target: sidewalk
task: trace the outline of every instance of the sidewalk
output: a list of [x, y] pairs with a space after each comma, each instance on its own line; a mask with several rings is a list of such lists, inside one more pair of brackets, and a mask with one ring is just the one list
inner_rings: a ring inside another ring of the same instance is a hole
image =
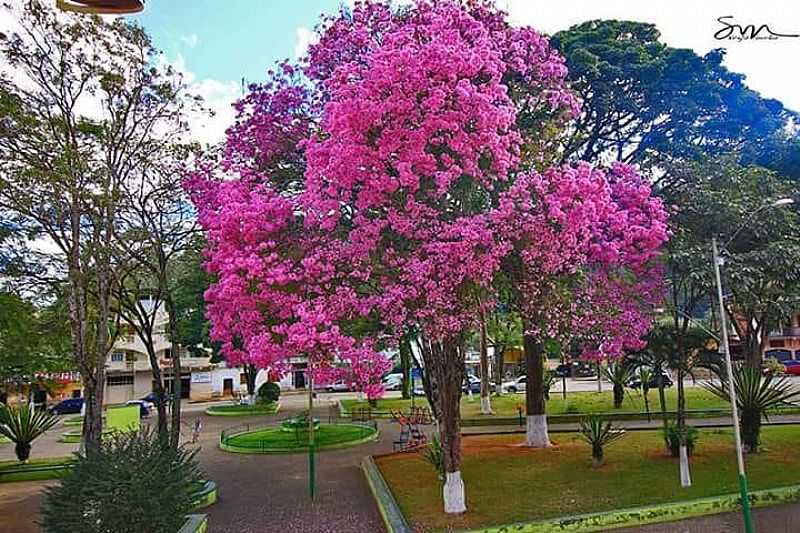
[[[525, 426], [515, 425], [488, 426], [478, 426], [462, 427], [462, 435], [481, 435], [504, 434], [525, 433]], [[622, 420], [613, 422], [616, 426], [628, 430], [660, 430], [663, 426], [662, 420], [655, 415], [651, 421], [643, 420]], [[715, 417], [713, 418], [694, 418], [687, 421], [687, 425], [699, 428], [726, 428], [732, 426], [732, 417]], [[800, 424], [800, 413], [790, 415], [777, 415], [770, 417], [769, 421], [763, 421], [762, 425], [787, 425]], [[555, 433], [575, 432], [580, 429], [579, 423], [559, 423], [548, 425], [548, 432]]]

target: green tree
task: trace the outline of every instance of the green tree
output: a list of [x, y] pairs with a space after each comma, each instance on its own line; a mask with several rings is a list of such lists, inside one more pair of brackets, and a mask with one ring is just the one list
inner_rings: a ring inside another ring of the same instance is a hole
[[65, 282], [73, 354], [84, 385], [86, 411], [82, 442], [95, 447], [101, 440], [106, 357], [114, 341], [113, 287], [117, 273], [116, 253], [123, 185], [161, 158], [162, 151], [185, 132], [184, 105], [179, 96], [184, 84], [172, 69], [154, 67], [156, 50], [142, 28], [123, 20], [65, 14], [39, 0], [28, 0], [10, 15], [19, 21], [19, 32], [0, 35], [0, 53], [11, 74], [0, 78], [0, 109], [3, 119], [0, 129], [0, 210], [15, 221], [15, 230], [30, 240], [40, 239], [48, 242], [47, 252], [37, 252], [28, 246], [17, 257], [28, 258], [29, 272], [41, 276], [60, 275]]
[[31, 445], [33, 441], [57, 424], [59, 418], [43, 410], [36, 410], [29, 404], [13, 407], [0, 403], [0, 434], [6, 437], [15, 443], [15, 453], [19, 461], [27, 462], [30, 455]]
[[583, 100], [583, 110], [563, 144], [564, 156], [591, 161], [609, 157], [646, 166], [665, 160], [693, 158], [700, 154], [754, 149], [777, 132], [781, 132], [794, 114], [776, 101], [762, 98], [744, 84], [744, 76], [729, 71], [723, 66], [724, 50], [716, 49], [701, 57], [691, 50], [672, 48], [662, 42], [660, 33], [654, 24], [615, 20], [595, 20], [582, 23], [554, 35], [553, 42], [566, 59], [572, 86]]

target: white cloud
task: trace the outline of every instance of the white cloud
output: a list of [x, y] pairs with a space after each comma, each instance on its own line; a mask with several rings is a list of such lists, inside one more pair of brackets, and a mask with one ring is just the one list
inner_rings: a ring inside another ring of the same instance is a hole
[[190, 34], [181, 36], [180, 39], [187, 47], [191, 48], [195, 48], [199, 44], [200, 40], [198, 35], [194, 33]]
[[545, 8], [543, 2], [526, 0], [497, 0], [498, 6], [509, 11], [513, 25], [528, 25], [549, 34], [566, 29], [575, 24], [594, 19], [620, 19], [654, 23], [661, 32], [663, 41], [672, 47], [690, 48], [702, 56], [713, 48], [727, 48], [725, 63], [730, 70], [747, 75], [747, 85], [768, 97], [780, 99], [789, 108], [800, 111], [800, 69], [794, 68], [800, 52], [800, 38], [786, 38], [775, 40], [722, 41], [714, 39], [714, 33], [722, 27], [717, 21], [717, 17], [731, 15], [742, 25], [753, 24], [757, 27], [766, 23], [775, 32], [800, 34], [800, 2], [786, 2], [779, 0], [720, 0], [657, 2], [632, 2], [628, 0], [563, 0], [547, 3]]
[[314, 32], [306, 27], [299, 27], [296, 31], [296, 41], [294, 51], [294, 55], [295, 59], [299, 59], [305, 56], [310, 46], [318, 42], [319, 36]]
[[196, 75], [187, 66], [184, 58], [180, 53], [172, 62], [162, 54], [159, 58], [159, 65], [163, 67], [169, 65], [177, 72], [182, 75], [190, 93], [201, 97], [206, 112], [192, 114], [188, 117], [191, 139], [204, 143], [212, 144], [223, 140], [225, 131], [234, 121], [235, 115], [232, 105], [241, 95], [240, 85], [234, 81], [226, 81], [209, 78], [197, 79]]

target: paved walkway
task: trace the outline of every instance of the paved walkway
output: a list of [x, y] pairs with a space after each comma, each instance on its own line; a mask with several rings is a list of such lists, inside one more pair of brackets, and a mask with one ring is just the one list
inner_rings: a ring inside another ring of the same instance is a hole
[[[311, 504], [308, 497], [307, 455], [242, 455], [223, 452], [216, 447], [221, 430], [245, 422], [269, 423], [291, 415], [291, 409], [285, 409], [275, 416], [250, 418], [210, 417], [201, 412], [186, 413], [187, 424], [199, 417], [203, 423], [198, 453], [199, 462], [207, 475], [219, 484], [219, 502], [205, 510], [210, 516], [210, 532], [233, 533], [266, 532], [271, 531], [321, 533], [379, 533], [385, 530], [359, 465], [363, 455], [390, 452], [392, 441], [397, 438], [397, 426], [387, 421], [380, 421], [381, 436], [378, 441], [349, 449], [321, 453], [317, 457], [317, 500]], [[36, 533], [38, 529], [35, 523], [41, 498], [40, 492], [45, 482], [0, 484], [0, 533]], [[618, 531], [625, 533], [737, 533], [743, 531], [738, 512], [709, 517]], [[755, 519], [758, 533], [800, 533], [800, 504], [755, 510]], [[60, 426], [36, 441], [32, 456], [40, 457], [70, 454], [77, 446], [55, 442], [63, 430]], [[729, 424], [727, 419], [694, 419], [692, 425]], [[13, 459], [13, 446], [0, 444], [0, 460]], [[771, 419], [775, 421], [800, 423], [800, 414]], [[647, 425], [647, 421], [624, 421], [630, 429]], [[488, 430], [501, 431], [520, 430], [517, 426], [496, 426]], [[574, 430], [574, 424], [553, 425], [554, 430]], [[327, 406], [318, 410], [317, 417], [324, 419], [327, 415]], [[488, 428], [464, 428], [465, 434]], [[660, 421], [652, 421], [653, 427], [659, 427]]]

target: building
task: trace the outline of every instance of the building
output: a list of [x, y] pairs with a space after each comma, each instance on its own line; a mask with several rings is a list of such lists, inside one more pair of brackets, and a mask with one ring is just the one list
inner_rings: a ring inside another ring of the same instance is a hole
[[763, 357], [774, 357], [780, 361], [793, 360], [800, 360], [800, 311], [792, 316], [787, 326], [774, 331], [769, 335], [767, 347]]
[[[106, 365], [106, 384], [103, 401], [107, 404], [124, 403], [129, 400], [142, 398], [153, 391], [152, 372], [148, 354], [144, 344], [130, 325], [121, 324], [122, 330], [107, 358]], [[206, 401], [215, 399], [232, 398], [246, 393], [246, 379], [240, 367], [228, 368], [224, 362], [211, 363], [211, 351], [203, 349], [190, 351], [185, 348], [180, 348], [181, 368], [181, 396], [191, 401]], [[166, 334], [168, 322], [167, 313], [160, 307], [154, 310], [152, 300], [143, 300], [143, 308], [155, 312], [154, 347], [156, 356], [167, 390], [171, 390], [173, 381], [172, 362], [173, 347]], [[267, 378], [267, 373], [263, 371], [257, 376], [256, 387], [260, 386]], [[293, 383], [294, 376], [290, 376], [289, 383]]]

